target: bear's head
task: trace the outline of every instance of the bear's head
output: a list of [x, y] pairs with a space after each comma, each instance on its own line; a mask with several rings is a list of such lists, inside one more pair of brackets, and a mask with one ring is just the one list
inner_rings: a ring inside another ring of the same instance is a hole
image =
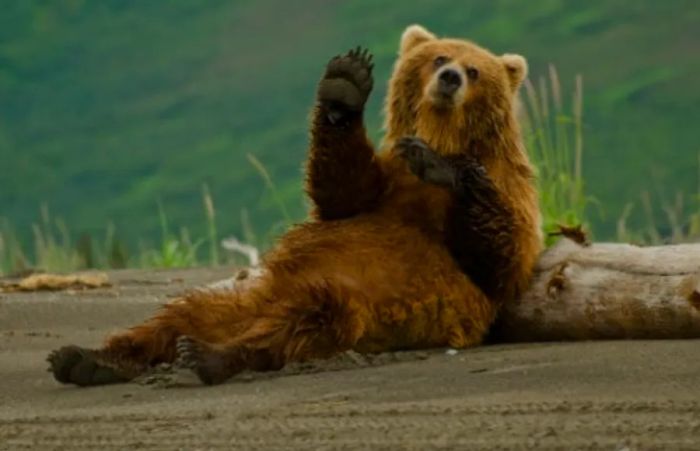
[[403, 136], [415, 135], [427, 141], [436, 151], [447, 154], [468, 152], [483, 153], [504, 137], [519, 133], [513, 112], [517, 90], [527, 74], [527, 62], [522, 56], [513, 54], [497, 56], [467, 40], [438, 38], [421, 26], [412, 25], [405, 30], [401, 38], [399, 54], [389, 85], [386, 107], [386, 141], [389, 145]]

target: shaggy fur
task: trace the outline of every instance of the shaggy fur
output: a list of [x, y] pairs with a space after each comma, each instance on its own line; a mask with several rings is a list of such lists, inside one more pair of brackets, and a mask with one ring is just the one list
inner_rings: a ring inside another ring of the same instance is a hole
[[[194, 291], [163, 308], [153, 319], [108, 339], [103, 349], [89, 350], [73, 346], [57, 350], [49, 357], [55, 377], [62, 382], [86, 385], [129, 380], [154, 364], [173, 361], [178, 355], [207, 383], [218, 383], [244, 369], [265, 370], [279, 369], [288, 362], [327, 357], [345, 351], [372, 352], [445, 346], [460, 348], [479, 344], [497, 315], [499, 305], [511, 300], [527, 286], [540, 245], [538, 204], [531, 171], [513, 112], [514, 97], [527, 69], [524, 58], [514, 55], [497, 56], [464, 40], [438, 39], [421, 27], [411, 26], [404, 32], [386, 103], [386, 136], [380, 153], [376, 153], [366, 134], [361, 113], [372, 87], [371, 56], [359, 49], [331, 60], [319, 84], [318, 100], [313, 113], [306, 186], [314, 207], [311, 219], [286, 233], [264, 259], [264, 274], [249, 286], [224, 292]], [[437, 57], [459, 73], [463, 84], [450, 98], [439, 95]]]

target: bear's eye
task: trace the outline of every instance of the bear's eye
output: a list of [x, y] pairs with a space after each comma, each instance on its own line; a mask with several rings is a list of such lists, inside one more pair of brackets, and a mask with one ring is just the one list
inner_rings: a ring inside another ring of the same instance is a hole
[[439, 56], [437, 57], [436, 57], [433, 63], [435, 68], [438, 68], [444, 65], [448, 62], [448, 57], [444, 56]]
[[479, 73], [478, 69], [472, 66], [468, 66], [466, 70], [467, 76], [470, 80], [474, 81], [478, 79], [479, 75]]

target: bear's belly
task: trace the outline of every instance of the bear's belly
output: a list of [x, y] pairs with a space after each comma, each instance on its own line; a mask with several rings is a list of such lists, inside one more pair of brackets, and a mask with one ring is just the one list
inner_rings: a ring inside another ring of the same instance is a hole
[[355, 349], [363, 352], [441, 346], [465, 346], [481, 336], [493, 319], [495, 308], [460, 269], [441, 240], [418, 228], [389, 218], [365, 215], [345, 220], [305, 223], [293, 229], [282, 238], [275, 250], [264, 259], [275, 292], [312, 293], [324, 292], [341, 302], [355, 305], [354, 310], [365, 319], [366, 331]]
[[281, 239], [278, 245], [265, 259], [265, 265], [273, 273], [278, 271], [298, 277], [301, 283], [319, 283], [323, 281], [331, 281], [359, 293], [371, 303], [376, 299], [400, 299], [441, 294], [446, 286], [461, 284], [468, 280], [450, 254], [441, 238], [419, 228], [386, 218], [374, 220], [370, 215], [344, 220], [303, 224], [291, 231]]

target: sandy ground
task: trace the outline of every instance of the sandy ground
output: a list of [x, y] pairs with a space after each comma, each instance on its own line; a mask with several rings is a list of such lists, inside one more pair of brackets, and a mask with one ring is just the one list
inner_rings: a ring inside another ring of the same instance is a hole
[[443, 350], [364, 357], [352, 353], [325, 364], [302, 365], [274, 375], [244, 374], [219, 387], [201, 387], [189, 373], [163, 371], [130, 384], [82, 389], [57, 384], [46, 371], [45, 358], [49, 350], [63, 344], [97, 345], [106, 333], [143, 319], [169, 297], [187, 287], [212, 282], [228, 275], [226, 270], [111, 272], [115, 287], [74, 293], [0, 294], [0, 449], [401, 449], [605, 449], [700, 449], [700, 340], [536, 344], [487, 346], [454, 354]]

